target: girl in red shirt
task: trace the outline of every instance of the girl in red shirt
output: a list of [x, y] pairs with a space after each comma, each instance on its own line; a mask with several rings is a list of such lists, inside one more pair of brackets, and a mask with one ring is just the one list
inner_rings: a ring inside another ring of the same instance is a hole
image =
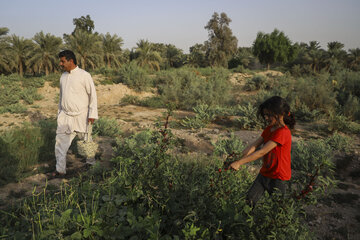
[[233, 169], [238, 170], [242, 164], [254, 161], [262, 157], [263, 159], [263, 164], [258, 175], [247, 194], [247, 200], [253, 207], [263, 194], [265, 190], [271, 195], [275, 189], [280, 190], [284, 195], [286, 186], [284, 181], [290, 180], [291, 176], [291, 134], [290, 129], [294, 128], [295, 122], [294, 115], [290, 113], [290, 108], [284, 99], [278, 96], [274, 96], [267, 100], [259, 106], [258, 114], [265, 120], [268, 125], [264, 130], [260, 137], [254, 142], [244, 149], [241, 159], [232, 163], [230, 166]]

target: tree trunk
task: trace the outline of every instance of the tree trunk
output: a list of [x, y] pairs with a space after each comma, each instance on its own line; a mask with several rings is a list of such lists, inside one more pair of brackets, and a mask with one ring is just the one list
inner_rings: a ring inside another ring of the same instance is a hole
[[267, 63], [267, 70], [270, 70], [270, 63]]
[[22, 78], [23, 76], [23, 66], [21, 60], [19, 60], [19, 74]]

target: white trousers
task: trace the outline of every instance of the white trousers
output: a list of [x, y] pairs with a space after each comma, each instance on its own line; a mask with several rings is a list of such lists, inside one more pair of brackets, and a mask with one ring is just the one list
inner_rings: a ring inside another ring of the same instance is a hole
[[[61, 133], [57, 133], [56, 136], [55, 150], [56, 164], [56, 171], [60, 173], [66, 173], [66, 156], [69, 148], [72, 142], [76, 135], [82, 140], [85, 136], [85, 133], [73, 132], [71, 134]], [[90, 158], [92, 159], [86, 159], [86, 163], [89, 164], [93, 165], [95, 162], [95, 158]]]

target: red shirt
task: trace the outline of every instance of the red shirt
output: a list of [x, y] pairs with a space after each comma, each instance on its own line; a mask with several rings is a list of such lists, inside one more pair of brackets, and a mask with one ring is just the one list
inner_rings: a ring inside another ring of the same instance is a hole
[[277, 146], [268, 153], [263, 157], [263, 165], [259, 172], [264, 176], [273, 179], [290, 180], [291, 176], [291, 133], [287, 126], [279, 128], [272, 132], [271, 131], [272, 126], [268, 126], [263, 132], [261, 136], [262, 136], [264, 140], [264, 144], [271, 140], [277, 143]]

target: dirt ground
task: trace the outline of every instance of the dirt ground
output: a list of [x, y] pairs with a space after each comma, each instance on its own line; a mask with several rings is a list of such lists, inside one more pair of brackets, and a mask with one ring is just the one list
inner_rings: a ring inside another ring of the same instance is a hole
[[[360, 141], [359, 136], [354, 136], [354, 147], [350, 156], [337, 156], [336, 167], [336, 177], [339, 182], [337, 187], [328, 196], [321, 200], [314, 206], [308, 206], [306, 220], [312, 231], [317, 235], [318, 239], [360, 239]], [[97, 84], [97, 88], [99, 116], [116, 119], [125, 134], [144, 129], [154, 127], [154, 123], [164, 115], [165, 109], [155, 109], [138, 106], [121, 104], [121, 99], [128, 94], [141, 98], [154, 95], [147, 92], [138, 93], [121, 84], [111, 85], [103, 85]], [[227, 137], [232, 132], [245, 143], [249, 143], [253, 141], [260, 135], [261, 131], [249, 131], [226, 127], [214, 123], [200, 130], [184, 129], [172, 129], [173, 134], [181, 140], [189, 152], [211, 154], [213, 150], [213, 142], [220, 138]], [[0, 114], [0, 130], [19, 125], [25, 121], [30, 122], [45, 118], [56, 118], [57, 108], [58, 89], [52, 87], [46, 82], [44, 87], [38, 90], [44, 98], [30, 106], [26, 114]], [[47, 180], [46, 174], [35, 174], [17, 183], [11, 183], [0, 188], [0, 203], [14, 203], [24, 195], [30, 195], [35, 188], [40, 189], [46, 185], [57, 185], [68, 179], [57, 179]], [[100, 156], [98, 160], [102, 165], [108, 165], [113, 153], [111, 145], [112, 139], [108, 137], [99, 137], [95, 140], [99, 143]], [[81, 173], [85, 163], [69, 150], [67, 158], [67, 168], [73, 177]], [[305, 139], [316, 134], [308, 125], [299, 123], [296, 127], [293, 137], [294, 143], [299, 139]], [[241, 86], [250, 75], [238, 73], [233, 75], [231, 79], [233, 84]], [[176, 111], [172, 119], [180, 119], [193, 114], [185, 111]], [[49, 167], [47, 165], [34, 167], [34, 173], [41, 167]], [[94, 76], [95, 83], [99, 82], [100, 76]], [[262, 74], [280, 74], [273, 71]], [[54, 158], [48, 161], [55, 163]], [[249, 169], [256, 172], [256, 169]]]

